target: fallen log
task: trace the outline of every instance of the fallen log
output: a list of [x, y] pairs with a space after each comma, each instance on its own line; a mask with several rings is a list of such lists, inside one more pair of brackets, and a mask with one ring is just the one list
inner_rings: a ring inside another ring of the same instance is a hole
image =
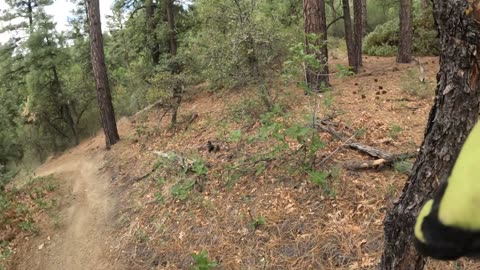
[[363, 153], [365, 153], [373, 157], [381, 159], [391, 159], [394, 155], [383, 150], [369, 146], [358, 143], [349, 143], [351, 144], [346, 144], [345, 146], [355, 150], [357, 150]]
[[388, 154], [391, 156], [388, 158], [379, 158], [375, 160], [361, 161], [356, 161], [346, 162], [344, 165], [345, 168], [349, 170], [375, 169], [378, 169], [387, 166], [391, 166], [394, 162], [411, 158], [416, 157], [417, 153], [406, 153], [394, 155]]

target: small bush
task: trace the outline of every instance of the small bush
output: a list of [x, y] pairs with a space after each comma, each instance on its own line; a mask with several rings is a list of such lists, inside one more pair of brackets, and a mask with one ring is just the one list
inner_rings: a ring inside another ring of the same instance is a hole
[[193, 188], [195, 184], [195, 180], [191, 180], [187, 179], [187, 180], [177, 182], [172, 188], [171, 190], [172, 196], [182, 201], [188, 199], [190, 192]]
[[[363, 50], [367, 55], [382, 56], [392, 56], [397, 55], [399, 38], [399, 18], [395, 18], [379, 26], [365, 38]], [[438, 41], [436, 28], [430, 12], [415, 12], [414, 21], [414, 38], [413, 51], [415, 55], [438, 55], [439, 51], [439, 41]]]
[[399, 126], [394, 124], [395, 125], [391, 125], [388, 132], [388, 136], [393, 139], [395, 140], [399, 137], [400, 133], [404, 130]]
[[208, 256], [208, 253], [205, 251], [203, 251], [197, 254], [192, 254], [192, 256], [195, 262], [194, 265], [193, 270], [208, 270], [213, 269], [217, 267], [217, 263], [215, 261], [211, 261]]
[[402, 160], [398, 161], [397, 160], [394, 164], [394, 170], [399, 173], [406, 174], [404, 173], [409, 173], [412, 169], [413, 165], [410, 161]]

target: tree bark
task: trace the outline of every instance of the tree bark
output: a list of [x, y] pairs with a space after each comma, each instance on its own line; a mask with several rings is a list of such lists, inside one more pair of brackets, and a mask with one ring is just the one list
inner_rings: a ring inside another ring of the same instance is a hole
[[115, 117], [114, 109], [111, 96], [105, 61], [103, 43], [103, 38], [101, 30], [101, 23], [99, 5], [99, 0], [87, 0], [90, 32], [91, 56], [93, 71], [96, 82], [97, 98], [100, 110], [101, 121], [105, 136], [107, 149], [119, 141], [119, 137]]
[[[477, 121], [479, 110], [479, 67], [480, 59], [478, 55], [480, 34], [480, 11], [476, 10], [468, 16], [466, 12], [469, 2], [452, 0], [434, 0], [434, 13], [439, 29], [441, 45], [440, 64], [440, 70], [437, 75], [436, 99], [430, 114], [423, 143], [414, 167], [401, 195], [387, 215], [384, 222], [385, 228], [385, 245], [381, 263], [381, 269], [422, 269], [425, 263], [424, 259], [416, 253], [413, 243], [413, 227], [419, 210], [427, 199], [431, 198], [439, 180], [447, 179], [462, 146], [469, 132]], [[475, 0], [473, 6], [477, 5], [480, 0]]]
[[174, 4], [173, 0], [167, 0], [166, 12], [168, 24], [168, 30], [169, 46], [169, 53], [174, 56], [177, 54], [177, 42], [175, 24], [175, 13]]
[[412, 0], [400, 0], [400, 30], [398, 51], [397, 60], [398, 63], [410, 63], [412, 59], [413, 39], [413, 14], [412, 16], [413, 8], [413, 4]]
[[363, 63], [362, 58], [362, 49], [363, 27], [363, 15], [362, 0], [353, 0], [354, 18], [354, 51], [356, 59], [356, 65], [354, 69], [355, 73], [358, 73]]
[[362, 35], [364, 38], [367, 34], [367, 0], [361, 0], [362, 12]]
[[[322, 86], [330, 86], [329, 82], [328, 59], [328, 50], [325, 43], [327, 39], [326, 23], [325, 2], [324, 0], [303, 0], [304, 22], [304, 31], [306, 35], [311, 34], [315, 34], [321, 37], [313, 41], [306, 36], [305, 40], [306, 50], [308, 54], [315, 54], [317, 60], [321, 63], [321, 67], [318, 69], [313, 69], [307, 66], [305, 68], [305, 76], [306, 82], [311, 90], [317, 92], [322, 92]], [[317, 49], [313, 50], [310, 48], [313, 44]]]
[[345, 38], [347, 47], [348, 61], [350, 67], [352, 67], [354, 72], [357, 73], [358, 67], [357, 60], [355, 52], [355, 46], [353, 38], [352, 25], [350, 10], [349, 0], [342, 0], [343, 14], [344, 18]]
[[144, 4], [145, 8], [146, 24], [147, 35], [146, 36], [147, 47], [152, 58], [152, 61], [154, 65], [158, 64], [160, 59], [160, 51], [159, 44], [157, 38], [156, 29], [158, 22], [158, 18], [155, 18], [155, 6], [152, 0], [146, 0]]

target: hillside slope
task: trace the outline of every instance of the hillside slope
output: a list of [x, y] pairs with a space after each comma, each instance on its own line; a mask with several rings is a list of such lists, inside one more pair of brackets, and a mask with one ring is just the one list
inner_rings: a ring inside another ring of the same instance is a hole
[[[227, 92], [210, 93], [200, 86], [191, 91], [180, 109], [179, 125], [172, 130], [162, 108], [153, 108], [120, 121], [121, 142], [108, 152], [102, 150], [103, 139], [100, 135], [44, 165], [39, 173], [59, 173], [67, 183], [70, 179], [75, 197], [67, 209], [66, 227], [50, 231], [56, 235], [39, 251], [38, 246], [49, 234], [45, 231], [22, 246], [14, 257], [14, 269], [57, 269], [55, 265], [43, 268], [50, 261], [82, 266], [89, 265], [98, 269], [188, 269], [202, 262], [191, 255], [204, 252], [202, 258], [218, 264], [217, 269], [375, 269], [381, 255], [383, 244], [383, 220], [385, 212], [400, 193], [413, 159], [402, 160], [391, 166], [361, 170], [349, 170], [347, 164], [375, 160], [343, 145], [356, 142], [396, 154], [416, 152], [423, 138], [424, 129], [432, 101], [438, 62], [436, 58], [420, 58], [426, 70], [426, 83], [418, 83], [417, 65], [398, 65], [393, 58], [364, 57], [365, 70], [357, 76], [332, 79], [332, 92], [319, 96], [317, 105], [297, 87], [272, 84], [269, 89], [278, 95], [276, 102], [283, 109], [278, 114], [270, 115], [263, 110], [255, 89], [238, 89]], [[320, 178], [313, 178], [305, 166], [304, 147], [291, 137], [279, 142], [271, 132], [264, 140], [265, 127], [283, 126], [273, 132], [280, 133], [297, 122], [308, 126], [308, 118], [314, 110], [328, 128], [318, 132], [324, 145], [316, 151], [308, 162]], [[452, 263], [429, 263], [428, 269], [480, 269], [478, 265], [468, 261]], [[208, 152], [208, 141], [219, 147], [219, 151]]]

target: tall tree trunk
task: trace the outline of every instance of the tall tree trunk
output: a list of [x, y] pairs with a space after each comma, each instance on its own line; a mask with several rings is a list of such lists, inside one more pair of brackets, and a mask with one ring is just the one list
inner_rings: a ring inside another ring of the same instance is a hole
[[90, 32], [91, 56], [93, 71], [96, 82], [97, 94], [97, 98], [100, 109], [101, 122], [105, 135], [107, 149], [119, 141], [119, 136], [116, 124], [114, 109], [111, 96], [104, 56], [103, 39], [101, 28], [101, 23], [99, 5], [99, 0], [87, 0]]
[[362, 12], [362, 36], [364, 36], [364, 38], [367, 34], [367, 0], [361, 0]]
[[[315, 92], [322, 92], [322, 86], [330, 86], [329, 82], [328, 59], [328, 50], [326, 44], [327, 37], [325, 5], [325, 0], [303, 0], [304, 22], [304, 31], [306, 35], [305, 42], [307, 54], [315, 54], [316, 59], [320, 62], [321, 66], [318, 70], [308, 66], [305, 67], [305, 76], [306, 82], [311, 90]], [[313, 40], [308, 39], [308, 34], [315, 34], [320, 36], [320, 38]], [[319, 49], [314, 51], [310, 48], [312, 45]]]
[[169, 51], [171, 55], [176, 55], [177, 53], [177, 42], [176, 38], [175, 19], [175, 14], [174, 1], [172, 0], [167, 0], [166, 12], [168, 24], [168, 28], [169, 32], [168, 31], [169, 41]]
[[363, 27], [363, 13], [361, 0], [353, 0], [354, 18], [354, 51], [356, 59], [356, 65], [354, 69], [355, 72], [358, 73], [363, 63], [362, 58], [362, 49]]
[[[439, 29], [441, 45], [440, 64], [440, 70], [437, 75], [437, 85], [435, 102], [430, 114], [423, 143], [414, 167], [401, 195], [385, 218], [385, 245], [381, 263], [381, 269], [410, 269], [414, 270], [423, 268], [425, 260], [417, 254], [413, 245], [413, 228], [416, 216], [420, 208], [427, 199], [431, 198], [439, 180], [446, 179], [469, 132], [477, 121], [479, 109], [480, 57], [477, 52], [480, 48], [480, 25], [476, 22], [480, 20], [480, 11], [477, 10], [470, 15], [466, 14], [468, 2], [452, 0], [434, 0], [434, 13]], [[475, 0], [475, 6], [480, 0]]]
[[353, 68], [354, 72], [356, 73], [358, 69], [357, 58], [355, 52], [355, 46], [353, 38], [352, 25], [350, 10], [349, 0], [342, 0], [344, 28], [345, 28], [345, 37], [347, 48], [348, 60], [349, 66]]
[[32, 0], [28, 0], [27, 4], [27, 8], [29, 24], [29, 32], [32, 33], [33, 31], [33, 7]]
[[397, 60], [398, 63], [410, 63], [412, 59], [413, 39], [413, 18], [412, 14], [413, 10], [413, 4], [412, 0], [400, 0], [400, 30], [398, 51]]
[[146, 39], [147, 46], [154, 65], [158, 64], [160, 59], [160, 52], [159, 43], [157, 39], [156, 29], [158, 22], [158, 18], [155, 17], [155, 6], [152, 0], [146, 0], [144, 4], [145, 7], [146, 25], [147, 32]]

